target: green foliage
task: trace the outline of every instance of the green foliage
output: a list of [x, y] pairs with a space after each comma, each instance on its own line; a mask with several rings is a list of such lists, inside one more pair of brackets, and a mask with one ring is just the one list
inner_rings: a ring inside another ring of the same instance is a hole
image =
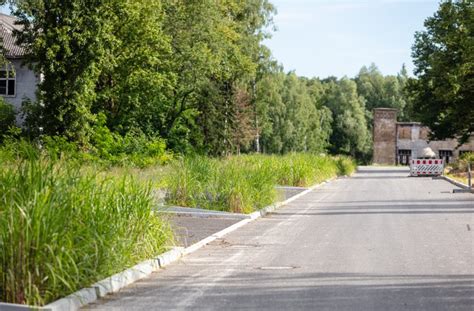
[[5, 140], [0, 147], [0, 163], [6, 163], [13, 162], [26, 159], [39, 158], [39, 150], [33, 147], [31, 143], [27, 140], [23, 138], [19, 139], [10, 136], [6, 136]]
[[256, 102], [257, 108], [257, 116], [260, 126], [262, 148], [265, 152], [272, 153], [303, 152], [324, 152], [328, 146], [332, 120], [331, 113], [327, 108], [322, 107], [320, 99], [316, 94], [317, 88], [322, 86], [315, 80], [309, 80], [297, 77], [294, 73], [285, 74], [281, 72], [281, 68], [277, 67], [274, 71], [265, 75], [256, 85], [257, 98]]
[[4, 135], [8, 133], [11, 127], [15, 126], [15, 113], [13, 108], [10, 104], [6, 103], [4, 99], [0, 97], [0, 141], [2, 141]]
[[73, 0], [61, 0], [47, 1], [26, 0], [18, 1], [15, 13], [23, 27], [22, 31], [17, 33], [17, 40], [28, 49], [27, 61], [37, 72], [41, 72], [43, 77], [38, 89], [38, 99], [43, 105], [36, 104], [42, 112], [45, 133], [51, 135], [64, 135], [81, 143], [86, 143], [90, 132], [90, 123], [93, 119], [90, 109], [95, 97], [96, 84], [103, 62], [107, 55], [107, 47], [111, 42], [111, 35], [112, 31], [108, 26], [108, 10], [106, 10], [109, 1], [91, 0], [78, 2]]
[[474, 163], [474, 152], [467, 152], [463, 154], [460, 158], [460, 159], [464, 161], [471, 162], [473, 165]]
[[107, 116], [107, 127], [123, 135], [129, 131], [138, 129], [148, 134], [159, 133], [163, 124], [165, 102], [172, 96], [172, 92], [176, 85], [176, 78], [170, 63], [173, 56], [170, 43], [170, 37], [164, 32], [162, 24], [165, 17], [161, 1], [143, 0], [129, 0], [123, 1], [113, 0], [112, 8], [106, 9], [110, 17], [109, 26], [114, 35], [113, 42], [107, 49], [108, 55], [98, 79], [97, 86], [97, 97], [92, 108], [93, 112], [101, 112]]
[[167, 201], [171, 204], [242, 213], [250, 213], [273, 202], [276, 196], [272, 173], [267, 168], [256, 165], [245, 166], [241, 157], [232, 157], [226, 160], [211, 159], [206, 157], [194, 157], [179, 160], [174, 163], [167, 184], [169, 193]]
[[352, 174], [355, 169], [355, 165], [352, 159], [345, 157], [332, 157], [321, 155], [320, 156], [306, 153], [294, 153], [283, 156], [276, 156], [271, 158], [271, 166], [276, 178], [276, 184], [284, 186], [292, 186], [307, 187], [312, 185], [337, 176]]
[[[52, 162], [45, 159], [34, 157], [28, 161], [3, 163], [0, 173], [0, 300], [13, 303], [26, 303], [32, 305], [42, 305], [122, 270], [142, 260], [156, 255], [163, 251], [170, 238], [170, 230], [166, 224], [152, 213], [153, 201], [149, 188], [141, 186], [132, 179], [105, 179], [97, 176], [97, 171], [81, 174], [79, 168], [63, 162]], [[34, 154], [36, 150], [29, 150]]]
[[123, 136], [110, 131], [106, 126], [98, 126], [91, 139], [90, 149], [85, 150], [79, 148], [77, 144], [68, 140], [62, 136], [43, 136], [40, 142], [34, 143], [27, 139], [7, 136], [2, 146], [0, 146], [0, 160], [11, 161], [17, 160], [20, 161], [28, 159], [33, 155], [37, 158], [41, 156], [46, 156], [51, 159], [62, 159], [71, 161], [78, 164], [95, 165], [101, 165], [105, 167], [115, 166], [136, 167], [142, 168], [157, 165], [163, 165], [168, 163], [172, 160], [173, 156], [170, 152], [166, 151], [166, 144], [164, 140], [158, 137], [154, 137], [148, 136], [139, 131], [132, 131]]
[[363, 66], [355, 80], [357, 86], [358, 94], [364, 98], [368, 115], [370, 118], [370, 124], [372, 121], [372, 112], [374, 108], [394, 108], [398, 110], [399, 118], [406, 121], [412, 121], [409, 109], [410, 104], [405, 93], [405, 88], [408, 78], [407, 72], [404, 65], [398, 76], [383, 76], [374, 63], [368, 68]]
[[76, 156], [79, 150], [76, 144], [67, 140], [64, 136], [44, 136], [42, 139], [42, 148], [47, 152], [49, 156], [55, 159], [65, 157], [63, 156], [71, 157]]
[[331, 148], [334, 153], [341, 153], [350, 155], [357, 158], [368, 158], [371, 148], [371, 135], [367, 123], [365, 105], [365, 100], [357, 92], [357, 86], [355, 82], [346, 78], [344, 78], [339, 81], [329, 81], [323, 99], [324, 104], [331, 110], [334, 120], [333, 127], [333, 131], [330, 139], [331, 143]]
[[421, 120], [432, 130], [432, 138], [443, 139], [457, 137], [464, 143], [474, 131], [474, 111], [473, 107], [474, 95], [474, 45], [472, 40], [474, 32], [474, 7], [471, 1], [441, 1], [438, 11], [434, 15], [425, 20], [425, 30], [417, 33], [412, 51], [417, 79], [412, 79], [409, 87], [411, 95], [414, 99], [413, 105]]
[[308, 154], [291, 154], [284, 156], [250, 155], [242, 156], [237, 156], [221, 159], [212, 159], [205, 157], [184, 158], [174, 162], [167, 183], [168, 197], [166, 201], [170, 204], [234, 212], [249, 213], [262, 208], [274, 202], [277, 198], [276, 185], [302, 186], [308, 186], [338, 175], [347, 175], [352, 173], [355, 168], [354, 162], [348, 158], [342, 157], [335, 157], [319, 156]]
[[467, 184], [468, 180], [468, 170], [469, 164], [471, 167], [471, 171], [474, 171], [474, 152], [466, 152], [454, 162], [448, 164], [447, 170], [448, 176], [457, 179], [466, 184]]
[[129, 165], [143, 167], [155, 164], [162, 164], [166, 163], [171, 159], [171, 155], [166, 152], [166, 144], [164, 140], [158, 137], [145, 135], [141, 130], [132, 130], [123, 136], [115, 132], [110, 131], [105, 124], [105, 115], [99, 115], [97, 124], [93, 128], [93, 133], [91, 140], [92, 149], [90, 154], [97, 157], [97, 158], [113, 165]]

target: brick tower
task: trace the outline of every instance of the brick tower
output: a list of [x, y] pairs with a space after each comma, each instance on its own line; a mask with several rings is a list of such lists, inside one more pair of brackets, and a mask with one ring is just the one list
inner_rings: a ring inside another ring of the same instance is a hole
[[392, 165], [396, 164], [396, 148], [397, 140], [396, 142], [397, 122], [397, 109], [381, 108], [376, 108], [374, 111], [373, 143], [373, 164], [381, 164]]

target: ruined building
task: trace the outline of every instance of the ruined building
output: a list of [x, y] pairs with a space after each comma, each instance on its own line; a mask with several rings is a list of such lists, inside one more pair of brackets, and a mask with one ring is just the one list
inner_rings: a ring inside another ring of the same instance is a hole
[[386, 164], [390, 165], [399, 164], [408, 164], [411, 158], [420, 157], [423, 149], [427, 147], [431, 148], [439, 158], [443, 158], [448, 163], [456, 159], [465, 152], [474, 152], [474, 137], [472, 137], [468, 143], [458, 147], [458, 142], [453, 139], [438, 141], [429, 141], [429, 128], [417, 122], [397, 122], [397, 109], [378, 108], [374, 110], [373, 147], [373, 160], [374, 164]]

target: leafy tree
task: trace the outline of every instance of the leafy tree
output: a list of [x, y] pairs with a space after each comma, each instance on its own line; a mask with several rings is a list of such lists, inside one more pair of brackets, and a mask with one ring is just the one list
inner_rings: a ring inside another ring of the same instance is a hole
[[414, 60], [416, 80], [412, 79], [409, 88], [414, 100], [413, 106], [422, 121], [431, 128], [433, 138], [443, 139], [453, 137], [459, 137], [460, 142], [465, 142], [474, 131], [474, 6], [472, 1], [461, 0], [457, 1], [442, 1], [435, 15], [425, 20], [425, 30], [416, 33], [412, 56]]
[[284, 153], [294, 151], [324, 152], [327, 148], [331, 127], [331, 113], [326, 107], [322, 106], [319, 99], [315, 94], [321, 83], [298, 77], [295, 73], [284, 74], [281, 67], [275, 66], [272, 72], [265, 74], [257, 85], [257, 104], [262, 133], [261, 140], [264, 151], [272, 153]]
[[72, 139], [82, 142], [86, 142], [90, 131], [90, 125], [93, 118], [90, 109], [96, 96], [95, 88], [107, 51], [107, 45], [111, 43], [111, 35], [114, 31], [109, 26], [108, 6], [111, 1], [91, 0], [84, 1], [64, 0], [22, 0], [16, 2], [17, 8], [14, 14], [19, 18], [19, 22], [23, 27], [23, 31], [17, 33], [18, 41], [28, 49], [27, 61], [42, 77], [39, 87], [38, 98], [42, 103], [43, 125], [45, 132], [52, 135], [63, 134]]
[[283, 84], [285, 80], [285, 75], [282, 71], [282, 68], [275, 63], [270, 63], [268, 67], [269, 71], [262, 75], [262, 77], [257, 81], [255, 89], [255, 101], [260, 134], [260, 141], [263, 152], [272, 153], [281, 153], [283, 149], [282, 135], [280, 132], [284, 124], [284, 116], [286, 109], [282, 96], [281, 90], [283, 89]]
[[97, 95], [94, 106], [94, 112], [104, 112], [107, 116], [109, 129], [125, 133], [135, 128], [152, 135], [156, 134], [162, 125], [163, 111], [163, 104], [170, 97], [176, 82], [174, 75], [170, 69], [169, 60], [171, 53], [169, 38], [163, 31], [161, 25], [163, 18], [163, 12], [160, 1], [144, 0], [115, 1], [111, 9], [113, 13], [109, 22], [114, 32], [114, 37], [108, 51], [108, 60], [103, 67], [96, 87]]
[[369, 157], [371, 144], [371, 136], [367, 124], [365, 116], [365, 105], [363, 97], [359, 96], [357, 92], [357, 87], [355, 82], [347, 78], [344, 78], [337, 82], [331, 81], [328, 83], [326, 92], [324, 98], [324, 103], [331, 111], [334, 119], [333, 130], [331, 137], [331, 148], [332, 152], [349, 154], [355, 157], [367, 159]]
[[370, 67], [362, 67], [358, 75], [355, 80], [357, 87], [358, 94], [364, 98], [366, 102], [367, 116], [369, 124], [372, 124], [372, 112], [374, 108], [386, 107], [387, 108], [394, 108], [398, 110], [399, 119], [407, 120], [410, 116], [406, 114], [407, 98], [404, 89], [407, 78], [406, 68], [402, 67], [401, 73], [397, 76], [383, 76], [374, 63]]
[[[183, 148], [178, 145], [190, 143], [197, 147], [215, 154], [220, 154], [241, 148], [232, 144], [235, 130], [244, 118], [250, 118], [248, 109], [242, 109], [241, 102], [234, 101], [239, 97], [237, 92], [251, 93], [251, 85], [255, 78], [258, 55], [265, 33], [264, 28], [271, 22], [272, 6], [266, 1], [238, 1], [234, 0], [222, 1], [196, 1], [166, 0], [164, 4], [165, 10], [164, 31], [171, 39], [172, 55], [170, 59], [171, 69], [176, 78], [176, 85], [168, 101], [164, 103], [164, 116], [163, 125], [160, 131], [161, 135], [168, 138], [174, 147]], [[184, 130], [188, 128], [188, 142], [175, 139], [181, 136], [176, 134], [176, 129]]]

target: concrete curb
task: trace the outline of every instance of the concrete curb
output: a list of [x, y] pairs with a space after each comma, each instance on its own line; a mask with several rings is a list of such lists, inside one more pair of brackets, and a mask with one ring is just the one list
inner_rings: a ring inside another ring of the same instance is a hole
[[191, 211], [187, 212], [183, 212], [179, 211], [180, 212], [172, 211], [158, 211], [155, 213], [162, 214], [167, 214], [185, 217], [204, 218], [209, 218], [230, 219], [245, 219], [250, 217], [246, 214], [239, 214], [231, 215], [229, 214], [209, 212], [210, 213], [202, 212], [195, 212]]
[[34, 307], [26, 305], [13, 304], [0, 302], [0, 310], [3, 311], [29, 311], [33, 310], [42, 311], [52, 311], [51, 309], [43, 307]]
[[469, 186], [463, 183], [453, 179], [444, 175], [442, 175], [437, 178], [438, 179], [442, 179], [447, 181], [458, 187], [459, 187], [465, 190], [471, 191], [471, 193], [474, 193], [474, 189], [469, 187]]
[[149, 260], [144, 261], [132, 267], [80, 290], [67, 296], [42, 307], [37, 307], [25, 305], [0, 303], [0, 311], [24, 311], [29, 310], [52, 311], [77, 311], [82, 307], [91, 303], [109, 294], [115, 293], [127, 286], [141, 279], [148, 277], [153, 273], [185, 256], [194, 252], [206, 245], [247, 224], [270, 213], [283, 206], [303, 196], [321, 186], [336, 179], [335, 177], [318, 184], [314, 185], [306, 190], [295, 195], [284, 201], [278, 202], [250, 214], [244, 219], [186, 248], [177, 247], [159, 256]]
[[336, 177], [329, 179], [318, 184], [314, 185], [307, 189], [291, 197], [284, 201], [278, 202], [272, 205], [266, 207], [258, 211], [254, 212], [250, 214], [249, 215], [252, 220], [265, 216], [265, 215], [274, 211], [284, 205], [286, 205], [299, 198], [305, 195], [319, 187], [336, 179], [338, 178]]

